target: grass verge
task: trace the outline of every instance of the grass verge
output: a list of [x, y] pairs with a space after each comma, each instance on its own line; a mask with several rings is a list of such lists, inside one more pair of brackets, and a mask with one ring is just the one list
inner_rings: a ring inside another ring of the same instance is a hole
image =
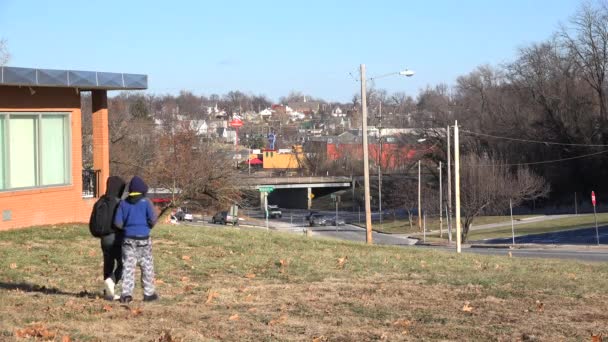
[[438, 251], [407, 248], [374, 246], [330, 240], [312, 239], [294, 235], [218, 227], [158, 226], [153, 232], [157, 287], [161, 301], [143, 304], [140, 288], [135, 293], [135, 301], [128, 306], [100, 299], [102, 281], [99, 241], [89, 236], [85, 225], [49, 226], [0, 233], [0, 339], [60, 340], [65, 336], [78, 341], [132, 340], [137, 341], [261, 340], [272, 341], [299, 340], [303, 341], [430, 340], [514, 340], [532, 338], [543, 340], [588, 340], [592, 334], [608, 334], [608, 284], [605, 280], [608, 265], [566, 261], [518, 259], [472, 255], [456, 255]]

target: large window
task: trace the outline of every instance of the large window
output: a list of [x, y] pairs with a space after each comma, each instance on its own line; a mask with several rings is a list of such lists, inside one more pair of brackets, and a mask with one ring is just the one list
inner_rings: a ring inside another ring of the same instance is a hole
[[0, 113], [0, 190], [49, 186], [66, 184], [70, 183], [70, 169], [71, 163], [69, 150], [70, 136], [69, 115], [65, 113], [36, 113], [10, 112], [8, 113]]

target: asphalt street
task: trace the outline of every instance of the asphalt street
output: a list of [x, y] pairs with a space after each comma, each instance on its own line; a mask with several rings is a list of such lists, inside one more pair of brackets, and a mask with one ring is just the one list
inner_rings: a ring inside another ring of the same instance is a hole
[[[490, 246], [489, 241], [484, 241], [485, 245], [463, 246], [462, 252], [489, 255], [506, 255], [510, 252], [513, 257], [548, 258], [569, 259], [593, 262], [608, 262], [608, 227], [601, 227], [600, 234], [601, 247], [595, 247], [595, 229], [582, 229], [569, 231], [530, 235], [516, 237], [517, 248], [511, 249], [506, 245], [512, 243], [510, 238], [492, 240], [491, 244], [505, 244], [502, 246]], [[277, 231], [302, 234], [309, 230], [312, 236], [361, 242], [366, 242], [366, 229], [349, 224], [337, 227], [333, 226], [309, 227], [305, 218], [309, 211], [305, 210], [283, 210], [282, 218], [268, 219], [268, 228]], [[375, 244], [382, 245], [409, 246], [413, 248], [431, 248], [455, 253], [455, 246], [414, 246], [418, 240], [399, 234], [386, 234], [373, 232], [373, 240]], [[240, 226], [266, 228], [266, 222], [262, 210], [247, 210], [245, 219], [240, 222]], [[347, 222], [357, 221], [359, 213], [338, 213], [339, 217], [346, 218]], [[326, 211], [321, 213], [327, 216], [334, 216], [335, 212]]]

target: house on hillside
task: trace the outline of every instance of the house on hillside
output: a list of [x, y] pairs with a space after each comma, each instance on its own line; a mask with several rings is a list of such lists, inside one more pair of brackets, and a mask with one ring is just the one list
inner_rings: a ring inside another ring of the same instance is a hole
[[[11, 67], [0, 67], [0, 147], [0, 208], [2, 215], [0, 230], [40, 225], [47, 225], [72, 222], [88, 222], [93, 203], [105, 190], [110, 171], [107, 92], [113, 90], [142, 90], [147, 88], [147, 76], [143, 75], [81, 71], [37, 69]], [[93, 169], [84, 171], [82, 163], [81, 92], [90, 92], [92, 97]]]
[[320, 108], [320, 103], [315, 101], [299, 101], [295, 102], [290, 102], [288, 103], [288, 107], [292, 108], [294, 111], [303, 113], [307, 115], [311, 115], [316, 114], [319, 112]]

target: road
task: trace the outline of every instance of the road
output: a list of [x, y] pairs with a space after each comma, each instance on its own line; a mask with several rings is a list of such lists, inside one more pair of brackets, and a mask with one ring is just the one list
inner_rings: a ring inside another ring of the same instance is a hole
[[[515, 244], [527, 244], [531, 243], [538, 244], [557, 244], [580, 245], [593, 245], [597, 244], [596, 228], [586, 228], [580, 229], [554, 232], [538, 234], [533, 234], [515, 237]], [[599, 236], [600, 245], [608, 245], [608, 226], [603, 226], [598, 228]], [[512, 243], [512, 238], [499, 238], [497, 239], [484, 240], [485, 243], [496, 244], [507, 244]]]
[[[477, 246], [473, 248], [465, 245], [462, 249], [464, 253], [473, 253], [487, 255], [506, 255], [510, 252], [513, 257], [547, 258], [570, 259], [591, 262], [608, 262], [608, 226], [600, 228], [602, 247], [591, 247], [582, 244], [589, 242], [590, 230], [593, 234], [593, 240], [591, 244], [595, 244], [595, 229], [587, 229], [516, 237], [516, 243], [526, 243], [545, 244], [548, 246], [519, 246], [515, 249]], [[301, 234], [310, 228], [313, 236], [351, 241], [366, 242], [366, 229], [349, 224], [342, 226], [310, 227], [306, 224], [305, 217], [309, 212], [305, 210], [283, 210], [282, 218], [268, 220], [269, 228], [273, 230]], [[376, 245], [412, 246], [409, 248], [431, 248], [455, 253], [455, 247], [441, 246], [413, 246], [418, 240], [399, 234], [386, 234], [373, 232], [373, 240]], [[248, 210], [246, 219], [240, 222], [242, 226], [252, 226], [265, 228], [264, 213], [259, 210]], [[347, 215], [339, 213], [340, 217], [356, 221], [358, 213], [351, 213]], [[493, 243], [510, 244], [511, 239], [496, 239]], [[322, 212], [329, 216], [335, 215], [335, 212]], [[556, 244], [565, 244], [569, 245], [554, 246]], [[579, 242], [571, 243], [569, 239]]]

